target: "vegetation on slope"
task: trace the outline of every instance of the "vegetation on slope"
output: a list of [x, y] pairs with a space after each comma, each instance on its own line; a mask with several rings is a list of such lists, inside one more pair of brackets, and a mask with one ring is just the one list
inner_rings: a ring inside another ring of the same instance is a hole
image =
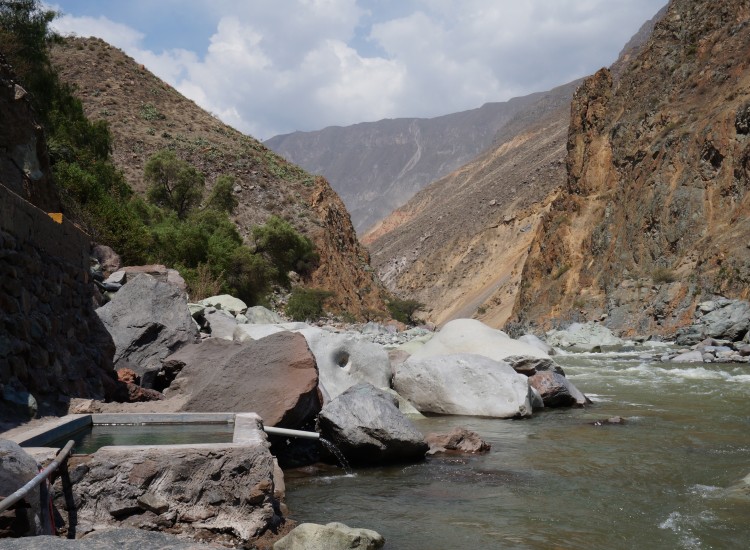
[[168, 150], [159, 151], [145, 164], [144, 179], [149, 183], [147, 202], [137, 197], [111, 159], [112, 139], [107, 122], [103, 120], [92, 122], [85, 115], [81, 101], [74, 96], [72, 87], [61, 82], [50, 62], [49, 44], [59, 39], [48, 28], [55, 14], [43, 8], [37, 0], [0, 1], [0, 47], [16, 70], [20, 81], [24, 83], [47, 134], [52, 172], [61, 193], [66, 214], [83, 227], [99, 242], [114, 247], [128, 263], [160, 262], [180, 269], [187, 280], [194, 298], [206, 293], [229, 292], [255, 304], [261, 300], [272, 284], [289, 285], [288, 271], [309, 275], [318, 260], [312, 242], [279, 217], [271, 217], [264, 225], [253, 227], [252, 234], [257, 245], [254, 251], [247, 247], [229, 216], [238, 203], [232, 194], [233, 180], [231, 176], [219, 176], [209, 197], [204, 197], [204, 176], [197, 169]]

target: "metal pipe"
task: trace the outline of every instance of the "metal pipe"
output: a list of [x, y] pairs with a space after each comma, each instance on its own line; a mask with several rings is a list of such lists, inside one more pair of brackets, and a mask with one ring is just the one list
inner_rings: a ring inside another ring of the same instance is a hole
[[310, 432], [298, 430], [274, 427], [268, 427], [264, 426], [263, 429], [267, 434], [273, 435], [302, 438], [307, 439], [314, 439], [316, 440], [320, 438], [320, 434], [316, 432]]
[[74, 445], [74, 440], [69, 440], [68, 442], [57, 455], [53, 461], [33, 478], [23, 486], [0, 502], [0, 512], [7, 510], [27, 495], [31, 490], [37, 486], [64, 462], [68, 457]]

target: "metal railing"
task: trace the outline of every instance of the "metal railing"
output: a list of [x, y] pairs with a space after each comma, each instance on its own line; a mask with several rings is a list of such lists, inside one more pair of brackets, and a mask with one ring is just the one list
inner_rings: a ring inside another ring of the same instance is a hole
[[48, 477], [62, 464], [66, 461], [70, 454], [74, 445], [74, 441], [70, 440], [57, 454], [54, 460], [33, 478], [23, 486], [7, 497], [0, 502], [0, 512], [10, 509], [15, 504], [26, 496], [32, 490], [40, 484]]

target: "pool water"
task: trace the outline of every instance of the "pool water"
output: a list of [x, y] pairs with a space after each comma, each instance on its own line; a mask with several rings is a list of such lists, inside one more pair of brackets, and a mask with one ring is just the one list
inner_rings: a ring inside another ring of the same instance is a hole
[[54, 442], [50, 446], [62, 446], [71, 439], [75, 440], [74, 453], [81, 454], [90, 454], [104, 446], [193, 444], [204, 443], [231, 443], [233, 438], [234, 423], [184, 423], [121, 425], [94, 425]]

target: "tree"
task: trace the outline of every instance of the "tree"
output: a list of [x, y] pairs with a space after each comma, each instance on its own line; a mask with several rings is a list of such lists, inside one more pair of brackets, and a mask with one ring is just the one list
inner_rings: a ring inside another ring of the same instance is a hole
[[299, 233], [287, 222], [277, 216], [271, 216], [265, 225], [253, 227], [253, 235], [256, 245], [256, 252], [267, 255], [273, 264], [279, 271], [278, 279], [281, 284], [288, 284], [287, 272], [292, 271], [305, 275], [311, 271], [318, 260], [318, 256], [311, 241]]
[[147, 192], [147, 199], [154, 204], [174, 211], [180, 219], [184, 219], [191, 210], [200, 203], [204, 182], [203, 175], [187, 162], [177, 158], [171, 150], [162, 150], [152, 156], [146, 164], [143, 175], [150, 186]]
[[387, 304], [388, 309], [393, 319], [406, 324], [415, 324], [416, 320], [413, 316], [416, 312], [424, 307], [424, 304], [416, 300], [393, 297]]
[[236, 181], [233, 176], [223, 175], [218, 177], [206, 204], [206, 208], [217, 210], [231, 214], [238, 205], [238, 201], [234, 196], [233, 191]]

